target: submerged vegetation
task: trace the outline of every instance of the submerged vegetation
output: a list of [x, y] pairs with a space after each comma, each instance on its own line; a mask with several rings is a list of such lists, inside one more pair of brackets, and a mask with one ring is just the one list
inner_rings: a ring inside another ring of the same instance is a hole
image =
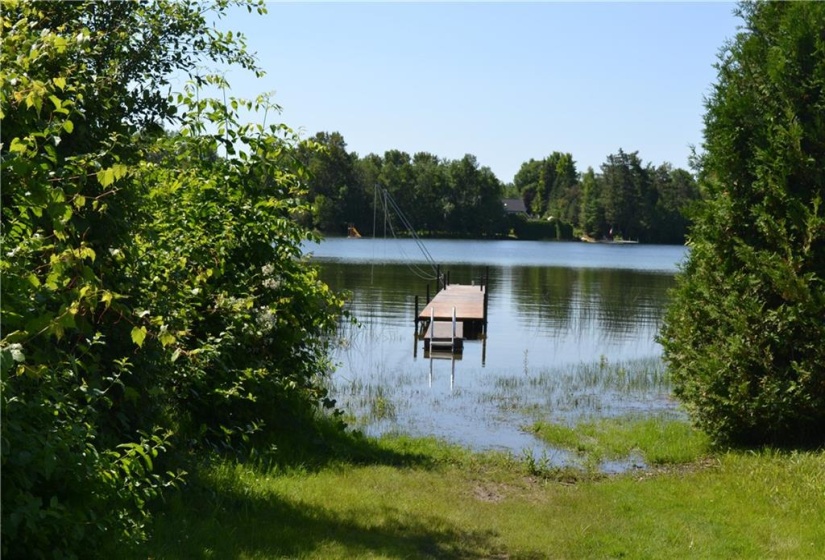
[[[520, 426], [528, 433], [533, 422], [556, 422], [569, 425], [599, 417], [622, 417], [644, 409], [649, 414], [663, 414], [682, 419], [684, 415], [670, 398], [671, 384], [661, 361], [655, 357], [611, 364], [604, 358], [599, 362], [545, 368], [508, 374], [500, 372], [481, 376], [482, 371], [475, 371], [472, 375], [481, 375], [480, 379], [461, 381], [446, 394], [436, 391], [420, 391], [425, 380], [410, 373], [400, 374], [386, 370], [387, 365], [383, 363], [372, 364], [373, 371], [359, 373], [357, 378], [350, 379], [334, 376], [331, 381], [330, 394], [347, 412], [350, 424], [371, 434], [410, 432], [417, 433], [417, 424], [425, 417], [476, 418], [478, 434], [482, 434], [488, 422], [511, 426]], [[473, 434], [468, 434], [463, 442], [475, 447]]]
[[522, 374], [500, 377], [495, 380], [495, 387], [505, 395], [516, 397], [523, 407], [539, 405], [535, 409], [549, 415], [562, 414], [573, 417], [587, 417], [598, 411], [602, 414], [609, 414], [609, 410], [625, 401], [641, 399], [658, 400], [666, 399], [670, 393], [669, 377], [659, 358], [648, 358], [610, 364], [604, 356], [598, 363], [585, 363], [564, 367], [542, 368], [534, 374]]

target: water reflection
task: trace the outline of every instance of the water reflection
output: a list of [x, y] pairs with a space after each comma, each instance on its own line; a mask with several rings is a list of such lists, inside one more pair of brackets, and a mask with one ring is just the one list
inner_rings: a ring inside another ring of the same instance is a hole
[[[415, 336], [416, 295], [422, 309], [428, 289], [433, 296], [436, 288], [423, 265], [412, 270], [403, 262], [369, 262], [361, 258], [347, 259], [347, 246], [362, 256], [369, 244], [336, 244], [333, 255], [315, 257], [322, 278], [336, 291], [349, 293], [348, 308], [359, 324], [342, 323], [339, 346], [334, 357], [340, 366], [334, 376], [334, 396], [359, 418], [359, 426], [371, 435], [397, 430], [418, 435], [436, 435], [477, 449], [503, 449], [517, 452], [526, 448], [549, 452], [521, 427], [537, 418], [566, 421], [587, 414], [621, 414], [629, 411], [673, 409], [659, 360], [661, 351], [655, 340], [677, 262], [683, 254], [682, 247], [622, 253], [634, 256], [635, 267], [613, 267], [573, 266], [583, 260], [581, 244], [571, 244], [570, 266], [562, 266], [557, 244], [553, 245], [553, 264], [511, 264], [512, 255], [500, 258], [500, 244], [493, 252], [484, 245], [459, 243], [448, 247], [457, 254], [470, 247], [487, 255], [485, 260], [476, 255], [448, 268], [452, 283], [477, 284], [489, 274], [489, 299], [487, 340], [466, 341], [461, 360], [429, 359]], [[628, 370], [621, 362], [641, 364], [638, 375]]]
[[[557, 365], [561, 362], [576, 362], [606, 354], [615, 359], [629, 359], [660, 353], [654, 339], [659, 326], [668, 291], [673, 285], [673, 275], [642, 271], [562, 268], [558, 267], [490, 267], [488, 292], [490, 298], [488, 340], [495, 366], [505, 367], [512, 364], [513, 352], [529, 352], [536, 363]], [[427, 281], [410, 275], [403, 265], [389, 264], [367, 266], [337, 262], [322, 263], [322, 275], [334, 289], [350, 291], [350, 310], [366, 327], [378, 323], [382, 329], [412, 327], [415, 315], [415, 295], [419, 296], [419, 309], [423, 307], [427, 292]], [[486, 267], [454, 266], [450, 273], [453, 283], [477, 283], [486, 274]], [[435, 293], [434, 282], [429, 282], [430, 295]]]
[[503, 285], [502, 307], [513, 307], [514, 318], [521, 330], [536, 329], [548, 337], [564, 337], [570, 345], [587, 344], [588, 338], [613, 344], [634, 340], [650, 342], [659, 325], [668, 290], [672, 287], [673, 276], [656, 273], [622, 270], [551, 268], [530, 267], [505, 270], [511, 285]]

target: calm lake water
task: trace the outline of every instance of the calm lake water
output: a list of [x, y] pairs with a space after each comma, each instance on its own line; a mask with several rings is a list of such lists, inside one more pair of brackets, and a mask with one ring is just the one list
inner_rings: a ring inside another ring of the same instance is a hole
[[[424, 240], [423, 247], [414, 240], [333, 238], [304, 247], [320, 269], [322, 278], [336, 291], [348, 293], [349, 309], [358, 321], [358, 325], [343, 324], [334, 358], [338, 366], [333, 378], [333, 397], [357, 418], [357, 428], [374, 435], [392, 431], [434, 436], [474, 448], [550, 454], [550, 460], [565, 462], [564, 453], [546, 448], [523, 428], [538, 419], [572, 423], [585, 417], [676, 412], [660, 362], [661, 349], [655, 340], [675, 273], [686, 254], [686, 247], [515, 241]], [[414, 335], [415, 295], [423, 308], [428, 284], [432, 296], [435, 292], [434, 271], [424, 251], [449, 274], [451, 283], [478, 284], [488, 277], [488, 326], [486, 339], [466, 341], [459, 359], [430, 359]]]

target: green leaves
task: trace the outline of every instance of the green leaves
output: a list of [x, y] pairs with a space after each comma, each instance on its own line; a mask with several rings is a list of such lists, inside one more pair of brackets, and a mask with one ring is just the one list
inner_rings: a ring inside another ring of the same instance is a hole
[[165, 347], [175, 343], [177, 338], [170, 332], [169, 332], [167, 327], [163, 326], [158, 336], [158, 339], [162, 345]]
[[12, 153], [21, 154], [25, 153], [28, 149], [28, 145], [19, 138], [13, 138], [9, 147], [9, 151]]
[[108, 168], [102, 170], [97, 173], [98, 181], [102, 187], [107, 188], [113, 184], [114, 182], [119, 180], [126, 176], [128, 172], [128, 167], [123, 164], [116, 164]]
[[[326, 336], [342, 305], [297, 258], [308, 232], [292, 221], [293, 211], [303, 211], [295, 135], [284, 126], [258, 127], [240, 123], [238, 111], [277, 111], [267, 100], [210, 99], [192, 90], [166, 95], [167, 79], [173, 72], [226, 87], [225, 82], [196, 75], [195, 60], [256, 66], [239, 37], [212, 30], [198, 4], [162, 1], [99, 4], [11, 2], [3, 5], [0, 98], [4, 139], [3, 178], [2, 353], [3, 498], [2, 555], [12, 557], [80, 556], [103, 549], [109, 539], [140, 543], [151, 500], [179, 478], [176, 462], [189, 453], [164, 458], [173, 471], [156, 474], [159, 456], [174, 442], [237, 453], [249, 452], [251, 446], [311, 432], [317, 404], [325, 396], [319, 374], [325, 371]], [[205, 133], [212, 121], [221, 127], [217, 137]]]
[[140, 326], [142, 327], [134, 327], [131, 331], [131, 339], [138, 347], [142, 347], [144, 341], [146, 337], [147, 331], [146, 327]]
[[[136, 274], [135, 255], [152, 259], [151, 252], [131, 251], [135, 238], [150, 247], [154, 240], [138, 239], [151, 217], [142, 210], [146, 189], [131, 172], [155, 138], [151, 132], [175, 112], [159, 89], [170, 72], [189, 73], [201, 54], [253, 64], [242, 46], [227, 37], [216, 51], [208, 41], [211, 32], [201, 14], [203, 6], [172, 2], [106, 4], [5, 2], [0, 19], [4, 37], [0, 49], [0, 115], [3, 121], [3, 242], [2, 269], [3, 309], [0, 328], [2, 354], [3, 512], [1, 555], [12, 557], [81, 556], [100, 550], [106, 539], [141, 540], [148, 501], [176, 475], [153, 473], [156, 454], [163, 451], [171, 434], [152, 432], [154, 425], [170, 421], [158, 412], [158, 395], [164, 394], [170, 356], [186, 331], [166, 329], [131, 310], [148, 300], [151, 280]], [[196, 303], [180, 312], [196, 323], [205, 309]], [[198, 262], [213, 266], [214, 256], [200, 253]], [[135, 443], [135, 432], [149, 435]], [[141, 272], [165, 273], [160, 267]]]
[[825, 230], [821, 207], [825, 177], [825, 123], [820, 116], [825, 105], [825, 5], [816, 3], [743, 3], [740, 7], [746, 28], [722, 55], [718, 80], [708, 104], [701, 185], [710, 197], [697, 207], [690, 254], [667, 315], [661, 339], [680, 396], [691, 410], [695, 419], [717, 442], [739, 444], [822, 444], [825, 421], [825, 328]]
[[[201, 430], [196, 437], [209, 444], [240, 451], [260, 439], [286, 437], [276, 427], [288, 422], [308, 422], [323, 393], [316, 374], [324, 369], [325, 337], [342, 305], [329, 291], [320, 288], [315, 277], [305, 274], [299, 261], [300, 245], [309, 234], [290, 219], [300, 183], [287, 165], [295, 146], [282, 139], [287, 130], [279, 127], [279, 136], [271, 136], [239, 123], [234, 107], [246, 107], [248, 103], [204, 99], [194, 94], [182, 98], [187, 134], [162, 139], [152, 148], [157, 165], [139, 167], [134, 178], [149, 188], [143, 206], [148, 218], [132, 246], [131, 276], [146, 279], [139, 306], [153, 311], [144, 346], [162, 354], [168, 395], [186, 395], [174, 404]], [[236, 155], [214, 156], [214, 143], [196, 133], [206, 119], [222, 122], [239, 149]], [[284, 417], [308, 415], [302, 420]], [[267, 433], [261, 426], [273, 426]]]

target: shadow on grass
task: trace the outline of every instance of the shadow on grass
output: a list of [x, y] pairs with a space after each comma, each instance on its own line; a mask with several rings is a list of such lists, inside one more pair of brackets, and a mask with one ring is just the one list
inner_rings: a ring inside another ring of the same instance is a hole
[[172, 496], [153, 517], [150, 542], [141, 546], [138, 557], [158, 559], [255, 558], [342, 558], [365, 557], [401, 558], [511, 558], [501, 552], [496, 532], [467, 529], [439, 516], [403, 511], [390, 496], [359, 505], [336, 504], [328, 508], [258, 488], [256, 476], [262, 481], [274, 476], [309, 476], [321, 470], [374, 465], [431, 470], [448, 463], [462, 462], [468, 451], [433, 440], [400, 436], [377, 439], [365, 437], [357, 433], [332, 430], [301, 441], [299, 445], [281, 446], [270, 456], [251, 457], [245, 468], [251, 478], [242, 481], [232, 470], [236, 460], [219, 458], [212, 466], [204, 463], [193, 469], [186, 486]]
[[364, 436], [358, 431], [344, 430], [330, 423], [322, 421], [314, 424], [312, 433], [295, 434], [290, 438], [281, 438], [271, 452], [247, 455], [240, 461], [253, 464], [262, 471], [301, 469], [307, 471], [313, 471], [335, 465], [380, 465], [397, 467], [434, 468], [439, 464], [459, 462], [468, 456], [469, 452], [459, 446], [446, 443], [433, 438], [414, 438], [402, 435], [384, 437], [379, 439]]
[[336, 511], [271, 494], [267, 496], [244, 495], [243, 486], [236, 485], [237, 490], [217, 490], [199, 485], [196, 489], [192, 487], [176, 498], [164, 514], [155, 519], [153, 540], [141, 549], [141, 557], [158, 559], [267, 558], [331, 557], [344, 558], [365, 557], [404, 558], [484, 558], [509, 557], [497, 549], [495, 532], [467, 530], [438, 517], [407, 513], [391, 504], [391, 499], [359, 508], [336, 507]]

